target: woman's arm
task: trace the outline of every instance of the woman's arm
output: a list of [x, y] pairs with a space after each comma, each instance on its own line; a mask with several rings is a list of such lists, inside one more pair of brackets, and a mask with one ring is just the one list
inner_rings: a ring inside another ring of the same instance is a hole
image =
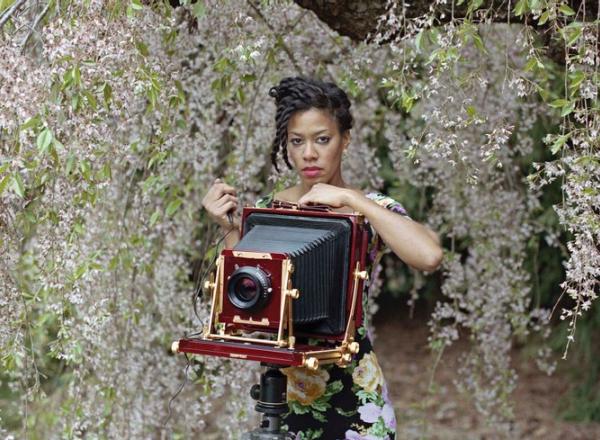
[[381, 238], [400, 259], [410, 266], [422, 271], [433, 272], [438, 268], [443, 258], [443, 253], [437, 234], [428, 228], [404, 216], [389, 210], [363, 195], [354, 191], [348, 191], [345, 205], [350, 207], [354, 210], [364, 214]]
[[319, 183], [314, 185], [310, 191], [300, 198], [298, 204], [317, 203], [326, 204], [335, 207], [347, 206], [354, 210], [364, 214], [381, 238], [401, 260], [413, 268], [429, 272], [435, 271], [439, 266], [443, 258], [443, 254], [437, 234], [426, 227], [406, 217], [391, 211], [371, 200], [359, 192], [346, 188], [342, 188], [326, 184]]

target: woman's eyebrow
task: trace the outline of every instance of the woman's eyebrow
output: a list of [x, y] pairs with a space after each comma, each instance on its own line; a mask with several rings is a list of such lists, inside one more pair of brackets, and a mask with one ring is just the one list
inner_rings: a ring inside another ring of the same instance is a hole
[[[326, 129], [321, 129], [310, 134], [315, 135], [320, 134], [324, 132], [326, 132], [330, 129], [324, 128]], [[302, 134], [292, 131], [290, 131], [290, 135], [291, 134], [299, 136], [302, 136]]]

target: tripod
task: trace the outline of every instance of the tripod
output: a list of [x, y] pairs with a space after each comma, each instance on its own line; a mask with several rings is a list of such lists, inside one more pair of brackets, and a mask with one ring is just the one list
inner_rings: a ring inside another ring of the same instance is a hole
[[281, 431], [281, 415], [288, 411], [286, 392], [287, 382], [287, 377], [278, 369], [282, 366], [270, 364], [261, 364], [268, 368], [261, 374], [260, 383], [252, 386], [250, 393], [252, 398], [257, 401], [255, 410], [263, 414], [263, 419], [259, 428], [241, 435], [242, 440], [293, 440], [290, 435]]

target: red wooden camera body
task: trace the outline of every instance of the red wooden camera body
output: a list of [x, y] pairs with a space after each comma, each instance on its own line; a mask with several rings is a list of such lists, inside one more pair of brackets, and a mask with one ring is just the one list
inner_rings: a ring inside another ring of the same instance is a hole
[[[173, 343], [172, 351], [235, 358], [266, 362], [283, 366], [304, 366], [311, 369], [317, 369], [319, 365], [334, 363], [345, 367], [351, 360], [352, 354], [358, 352], [358, 343], [354, 341], [356, 325], [362, 322], [362, 297], [363, 285], [368, 276], [365, 270], [368, 241], [367, 227], [361, 214], [356, 213], [350, 214], [334, 212], [327, 207], [300, 208], [292, 204], [274, 201], [273, 208], [253, 208], [247, 207], [243, 209], [242, 222], [245, 228], [247, 218], [254, 213], [265, 213], [279, 216], [312, 217], [346, 219], [350, 227], [350, 248], [348, 254], [348, 262], [345, 298], [344, 330], [336, 334], [322, 334], [311, 332], [298, 332], [294, 331], [293, 306], [303, 293], [292, 285], [292, 274], [295, 270], [291, 256], [281, 252], [264, 252], [259, 249], [247, 250], [226, 249], [221, 252], [213, 279], [205, 283], [205, 291], [210, 292], [212, 301], [209, 322], [204, 328], [201, 337], [182, 339]], [[270, 283], [268, 300], [257, 311], [237, 307], [229, 294], [230, 284], [236, 278], [235, 271], [240, 268], [256, 267], [268, 275]], [[308, 337], [322, 341], [323, 345], [296, 344], [296, 337]], [[242, 230], [242, 238], [247, 231]]]

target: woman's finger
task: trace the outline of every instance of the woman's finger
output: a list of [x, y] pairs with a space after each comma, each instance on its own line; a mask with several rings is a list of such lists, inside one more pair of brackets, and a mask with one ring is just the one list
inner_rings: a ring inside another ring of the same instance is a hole
[[233, 201], [229, 201], [225, 203], [217, 210], [217, 212], [220, 217], [224, 217], [231, 211], [237, 209], [237, 202]]
[[215, 206], [217, 207], [221, 207], [223, 205], [228, 202], [233, 201], [234, 201], [237, 205], [238, 201], [237, 197], [234, 196], [229, 194], [225, 194], [215, 202]]

